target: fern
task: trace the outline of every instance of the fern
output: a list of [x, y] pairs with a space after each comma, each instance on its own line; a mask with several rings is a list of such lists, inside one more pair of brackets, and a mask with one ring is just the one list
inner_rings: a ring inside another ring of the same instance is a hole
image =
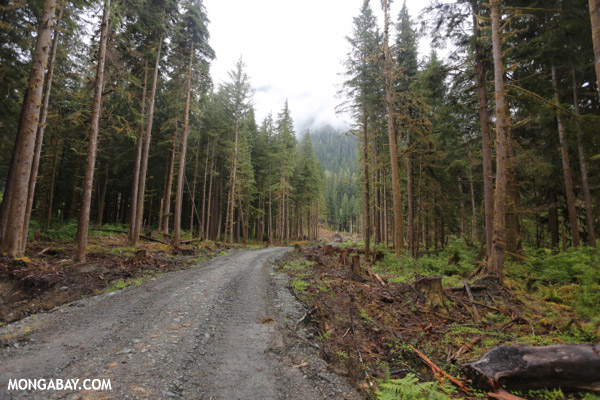
[[379, 388], [377, 392], [377, 398], [380, 400], [450, 400], [451, 398], [439, 391], [441, 388], [437, 382], [430, 382], [418, 383], [418, 379], [412, 373], [401, 379], [393, 379], [379, 383]]

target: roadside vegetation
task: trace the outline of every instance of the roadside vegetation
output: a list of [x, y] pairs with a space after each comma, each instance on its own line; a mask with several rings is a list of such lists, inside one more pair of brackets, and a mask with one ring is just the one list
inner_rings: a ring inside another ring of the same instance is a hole
[[[506, 262], [506, 278], [502, 286], [486, 279], [470, 277], [477, 263], [477, 248], [471, 247], [462, 239], [453, 238], [446, 248], [417, 258], [394, 254], [393, 250], [377, 245], [374, 250], [375, 261], [365, 262], [362, 242], [343, 242], [329, 249], [324, 245], [299, 249], [282, 262], [280, 270], [289, 275], [292, 290], [307, 306], [307, 321], [318, 331], [323, 356], [333, 369], [345, 375], [367, 395], [383, 399], [416, 399], [487, 398], [487, 391], [478, 390], [467, 380], [462, 366], [478, 360], [494, 347], [501, 345], [548, 345], [568, 343], [597, 343], [600, 339], [600, 258], [589, 248], [571, 249], [563, 254], [546, 250], [529, 250]], [[529, 399], [600, 399], [591, 393], [565, 393], [557, 389], [513, 393]], [[435, 294], [419, 284], [423, 279], [441, 277], [443, 290], [441, 303], [435, 303]], [[361, 269], [369, 272], [358, 278], [351, 268], [353, 254], [360, 254]], [[421, 355], [468, 389], [468, 394], [425, 361]], [[464, 289], [465, 280], [469, 283], [474, 297], [471, 301]]]

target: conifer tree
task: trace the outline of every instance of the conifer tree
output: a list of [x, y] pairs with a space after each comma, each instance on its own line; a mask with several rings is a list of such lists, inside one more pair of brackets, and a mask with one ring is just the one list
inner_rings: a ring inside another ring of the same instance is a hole
[[347, 38], [351, 46], [351, 50], [345, 63], [347, 69], [345, 74], [349, 77], [344, 83], [347, 95], [350, 99], [349, 108], [358, 123], [361, 137], [363, 174], [364, 187], [363, 192], [363, 203], [364, 230], [363, 235], [365, 243], [365, 253], [367, 257], [370, 253], [371, 227], [370, 181], [371, 177], [369, 171], [369, 121], [373, 112], [374, 103], [378, 93], [377, 73], [375, 60], [377, 56], [377, 50], [381, 40], [376, 23], [376, 19], [370, 7], [369, 1], [365, 0], [360, 11], [360, 15], [354, 18], [354, 24], [352, 36]]
[[39, 113], [41, 104], [44, 76], [48, 58], [56, 5], [56, 0], [45, 0], [33, 57], [33, 62], [22, 107], [17, 137], [14, 148], [3, 199], [2, 212], [0, 231], [2, 239], [0, 249], [12, 257], [22, 254], [23, 250], [21, 246], [23, 237], [26, 208], [27, 196], [34, 152], [35, 139], [39, 120]]
[[94, 96], [90, 127], [90, 131], [85, 173], [80, 213], [77, 234], [77, 245], [76, 260], [82, 262], [86, 259], [91, 201], [93, 180], [97, 151], [97, 146], [99, 130], [99, 124], [102, 111], [102, 96], [104, 85], [104, 74], [108, 36], [110, 12], [110, 0], [105, 0], [103, 15], [101, 26], [101, 33], [97, 61], [97, 67], [94, 90]]

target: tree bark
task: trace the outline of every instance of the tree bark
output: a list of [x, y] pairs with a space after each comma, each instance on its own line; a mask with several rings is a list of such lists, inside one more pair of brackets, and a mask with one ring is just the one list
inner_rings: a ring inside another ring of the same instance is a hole
[[[191, 192], [190, 195], [191, 199], [190, 200], [190, 204], [191, 208], [189, 228], [191, 236], [194, 237], [194, 215], [200, 222], [200, 217], [197, 212], [197, 209], [195, 203], [195, 199], [196, 189], [198, 177], [199, 161], [200, 143], [200, 137], [198, 137], [196, 147], [195, 157], [194, 164], [194, 174]], [[207, 145], [207, 151], [208, 149], [208, 143]]]
[[91, 125], [86, 163], [86, 170], [83, 185], [82, 197], [78, 227], [77, 234], [77, 242], [76, 261], [83, 262], [86, 258], [86, 248], [88, 240], [88, 233], [92, 191], [95, 164], [96, 160], [100, 118], [102, 109], [102, 95], [104, 84], [104, 71], [106, 55], [106, 46], [108, 38], [108, 27], [110, 12], [110, 0], [105, 0], [98, 55], [97, 68], [91, 119]]
[[138, 129], [136, 156], [134, 167], [133, 179], [131, 195], [130, 212], [130, 221], [129, 240], [133, 242], [134, 238], [135, 227], [137, 220], [137, 210], [138, 192], [140, 184], [140, 171], [142, 159], [142, 153], [144, 138], [145, 115], [148, 69], [148, 63], [145, 59], [144, 68], [144, 74], [142, 90], [141, 105], [140, 116], [141, 114], [141, 120]]
[[[409, 253], [413, 258], [416, 258], [415, 245], [415, 232], [414, 215], [415, 211], [414, 202], [414, 184], [413, 175], [412, 156], [409, 149], [406, 155], [406, 164], [407, 186], [407, 223], [408, 227], [407, 232], [407, 238]], [[411, 143], [410, 132], [406, 131], [406, 138], [407, 148], [410, 149]]]
[[151, 135], [153, 119], [155, 97], [158, 78], [158, 73], [162, 43], [162, 37], [159, 37], [157, 45], [157, 51], [155, 64], [153, 74], [153, 78], [148, 108], [148, 116], [144, 138], [141, 163], [139, 185], [136, 212], [136, 221], [132, 243], [137, 244], [141, 232], [143, 219], [144, 208], [145, 188], [148, 162], [149, 150], [151, 139]]
[[[564, 125], [561, 114], [557, 110], [557, 122], [559, 137], [563, 173], [565, 188], [565, 193], [567, 201], [569, 220], [573, 244], [576, 247], [580, 246], [579, 227], [576, 212], [571, 170], [567, 144], [566, 139], [566, 128]], [[551, 68], [552, 78], [552, 83], [554, 91], [554, 99], [557, 106], [560, 105], [560, 100], [556, 68], [553, 64]]]
[[178, 132], [176, 127], [173, 135], [172, 142], [172, 146], [169, 165], [165, 179], [165, 184], [162, 201], [162, 207], [160, 217], [160, 228], [159, 230], [165, 234], [169, 234], [169, 223], [170, 217], [171, 197], [175, 162], [178, 138]]
[[551, 248], [558, 248], [560, 239], [559, 236], [559, 226], [558, 209], [556, 193], [554, 189], [550, 189], [549, 194], [550, 205], [548, 210], [549, 220], [549, 226], [551, 237]]
[[47, 203], [46, 217], [44, 226], [47, 231], [50, 226], [53, 211], [54, 191], [55, 182], [56, 176], [56, 161], [58, 149], [58, 145], [57, 145], [54, 152], [52, 162], [52, 166], [51, 179], [49, 185], [49, 193]]
[[488, 352], [481, 360], [463, 366], [466, 375], [479, 385], [488, 389], [495, 389], [502, 387], [512, 390], [523, 390], [549, 388], [560, 388], [573, 391], [582, 390], [600, 391], [600, 378], [598, 374], [600, 367], [600, 344], [590, 345], [561, 344], [549, 346], [522, 346], [518, 345], [497, 347]]
[[509, 125], [508, 105], [505, 98], [504, 75], [504, 70], [502, 58], [499, 0], [490, 0], [492, 33], [496, 110], [496, 183], [494, 208], [492, 255], [488, 259], [486, 270], [487, 275], [495, 275], [501, 283], [503, 279], [503, 268], [506, 239], [505, 210], [506, 202], [507, 172], [507, 132]]
[[23, 253], [22, 240], [27, 201], [27, 196], [34, 154], [35, 141], [39, 120], [45, 69], [48, 62], [50, 44], [56, 5], [56, 0], [45, 0], [32, 63], [32, 67], [29, 77], [21, 114], [17, 136], [10, 166], [9, 174], [3, 200], [1, 232], [2, 236], [1, 251], [11, 257], [17, 256]]
[[469, 178], [471, 201], [471, 207], [472, 211], [471, 220], [471, 239], [474, 243], [478, 240], [477, 215], [477, 210], [476, 206], [474, 186], [472, 169], [473, 169], [471, 152], [468, 153], [469, 159]]
[[186, 102], [184, 116], [184, 124], [179, 163], [179, 167], [176, 194], [173, 232], [172, 243], [173, 246], [178, 246], [180, 243], [181, 237], [181, 219], [183, 200], [183, 187], [185, 172], [185, 168], [187, 148], [187, 144], [189, 133], [189, 114], [191, 98], [191, 84], [194, 50], [194, 46], [192, 41], [190, 53], [190, 58], [188, 67]]
[[365, 253], [366, 260], [370, 257], [371, 222], [370, 219], [370, 185], [368, 143], [368, 135], [367, 116], [366, 105], [363, 104], [362, 111], [362, 128], [363, 150], [363, 163], [364, 185], [364, 231]]
[[[21, 241], [21, 251], [24, 252], [26, 247], [29, 226], [33, 204], [41, 155], [41, 151], [44, 139], [44, 134], [48, 111], [54, 71], [54, 65], [58, 46], [59, 30], [55, 27], [50, 58], [47, 69], [44, 93], [44, 98], [36, 135], [34, 153], [29, 181], [27, 200], [23, 230]], [[58, 26], [62, 18], [63, 8], [61, 8], [55, 25]]]
[[104, 172], [104, 184], [102, 190], [98, 199], [98, 206], [97, 225], [102, 225], [104, 217], [105, 202], [107, 190], [109, 173], [109, 164], [110, 163], [106, 162]]
[[589, 6], [589, 10], [591, 22], [592, 38], [593, 43], [595, 66], [596, 76], [597, 78], [596, 87], [600, 96], [600, 0], [588, 0]]
[[492, 163], [490, 120], [487, 97], [485, 70], [483, 63], [483, 49], [479, 42], [481, 35], [480, 28], [476, 16], [478, 13], [477, 2], [473, 0], [471, 2], [473, 17], [473, 21], [475, 44], [475, 61], [477, 81], [479, 108], [480, 124], [482, 136], [482, 154], [484, 193], [485, 223], [485, 233], [487, 254], [489, 259], [492, 252], [493, 224], [494, 218], [493, 168], [492, 170]]
[[[206, 210], [205, 205], [206, 199], [207, 181], [208, 171], [209, 153], [210, 147], [209, 142], [207, 139], [206, 148], [206, 154], [204, 170], [203, 186], [202, 195], [202, 202], [200, 219], [199, 228], [199, 236], [200, 240], [204, 240], [205, 236], [205, 223], [206, 219], [205, 212]], [[212, 170], [212, 164], [211, 167]]]
[[[592, 247], [596, 247], [595, 229], [594, 229], [592, 200], [589, 185], [588, 179], [587, 164], [584, 150], [582, 142], [581, 131], [578, 126], [577, 133], [577, 142], [579, 163], [586, 210], [586, 221], [588, 232], [588, 244]], [[572, 72], [573, 98], [575, 113], [579, 115], [578, 89], [575, 69], [573, 67]]]
[[403, 252], [404, 246], [403, 218], [401, 193], [398, 160], [398, 155], [395, 126], [394, 117], [395, 119], [393, 93], [394, 89], [393, 84], [393, 61], [390, 53], [389, 44], [389, 27], [390, 23], [389, 8], [390, 0], [382, 0], [382, 5], [384, 13], [384, 46], [385, 68], [386, 101], [387, 109], [387, 125], [392, 176], [392, 193], [394, 224], [394, 244], [395, 252], [398, 256]]

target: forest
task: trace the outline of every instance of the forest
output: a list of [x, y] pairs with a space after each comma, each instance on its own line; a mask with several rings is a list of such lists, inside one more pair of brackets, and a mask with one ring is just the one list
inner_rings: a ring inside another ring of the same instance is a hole
[[[518, 344], [597, 343], [600, 333], [600, 262], [596, 253], [600, 203], [600, 0], [554, 0], [539, 2], [512, 0], [479, 0], [432, 1], [415, 20], [404, 3], [395, 19], [390, 13], [392, 0], [362, 1], [346, 39], [350, 49], [339, 70], [345, 80], [339, 90], [338, 112], [350, 118], [349, 130], [325, 125], [297, 131], [288, 100], [260, 122], [255, 117], [252, 80], [242, 56], [231, 68], [227, 82], [214, 83], [209, 68], [216, 55], [210, 43], [210, 17], [201, 0], [11, 0], [0, 6], [0, 191], [0, 248], [3, 266], [1, 279], [31, 279], [48, 249], [64, 244], [61, 257], [83, 264], [96, 250], [89, 237], [101, 231], [118, 233], [130, 257], [147, 241], [160, 242], [176, 254], [185, 246], [296, 246], [296, 255], [281, 266], [291, 277], [296, 295], [320, 313], [319, 332], [330, 335], [330, 360], [336, 360], [359, 388], [373, 377], [382, 379], [380, 399], [411, 381], [390, 380], [390, 367], [404, 365], [395, 356], [408, 348], [359, 352], [360, 328], [329, 329], [337, 321], [326, 312], [329, 293], [350, 293], [345, 307], [365, 301], [359, 311], [366, 337], [376, 343], [390, 341], [379, 336], [394, 325], [368, 306], [390, 301], [392, 284], [417, 286], [421, 279], [444, 275], [423, 293], [435, 319], [419, 321], [419, 326], [444, 326], [458, 314], [489, 321], [477, 339], [522, 322], [535, 338]], [[489, 280], [471, 284], [477, 290], [518, 293], [500, 304], [472, 296], [468, 282], [475, 277]], [[389, 287], [390, 292], [364, 292], [344, 274], [326, 277], [339, 262], [355, 280]], [[438, 295], [467, 306], [458, 311], [430, 298]], [[434, 47], [430, 54], [418, 54], [418, 42], [426, 36]], [[449, 352], [445, 365], [440, 353], [435, 360], [452, 370], [462, 353], [452, 358]], [[423, 390], [404, 398], [420, 398], [442, 389]], [[331, 247], [330, 235], [337, 232], [343, 243]], [[498, 317], [480, 317], [476, 304]], [[512, 341], [497, 336], [487, 347]], [[28, 273], [12, 271], [24, 263]], [[422, 345], [422, 336], [409, 345]], [[552, 398], [538, 393], [530, 398]]]
[[[247, 242], [249, 238], [281, 243], [300, 237], [316, 238], [319, 211], [320, 171], [308, 134], [299, 144], [287, 103], [281, 105], [281, 112], [257, 124], [252, 107], [252, 89], [242, 59], [231, 69], [229, 82], [213, 86], [208, 68], [214, 53], [210, 46], [206, 12], [199, 1], [165, 2], [104, 2], [101, 22], [94, 43], [82, 43], [83, 31], [89, 27], [82, 16], [100, 6], [92, 2], [55, 2], [12, 4], [1, 11], [7, 40], [2, 43], [3, 87], [3, 114], [2, 174], [4, 185], [2, 213], [2, 250], [10, 256], [22, 256], [33, 233], [46, 231], [54, 225], [77, 219], [77, 259], [84, 260], [90, 223], [128, 225], [130, 243], [136, 244], [141, 234], [155, 230], [171, 237], [172, 245], [180, 244], [182, 229], [201, 239]], [[35, 44], [31, 39], [33, 26], [40, 26]]]

